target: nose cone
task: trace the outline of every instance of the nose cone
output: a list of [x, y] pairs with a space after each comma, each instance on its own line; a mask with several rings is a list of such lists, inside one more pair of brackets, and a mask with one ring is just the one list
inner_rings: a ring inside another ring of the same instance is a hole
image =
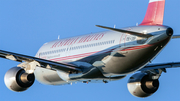
[[166, 31], [166, 33], [168, 36], [172, 36], [173, 34], [173, 29], [172, 28], [168, 28]]

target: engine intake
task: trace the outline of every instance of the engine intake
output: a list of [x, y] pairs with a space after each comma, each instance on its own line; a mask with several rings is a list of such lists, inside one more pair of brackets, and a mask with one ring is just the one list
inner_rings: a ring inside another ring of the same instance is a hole
[[31, 85], [32, 87], [33, 82], [34, 84], [35, 78], [34, 74], [29, 74], [25, 72], [25, 70], [19, 67], [14, 67], [12, 68], [6, 72], [5, 77], [4, 75], [4, 80], [5, 84], [7, 87], [8, 88], [13, 91], [19, 92], [27, 90]]
[[157, 91], [159, 87], [159, 80], [155, 80], [151, 79], [152, 78], [148, 75], [144, 73], [138, 73], [136, 74], [135, 74], [132, 76], [130, 78], [127, 85], [128, 87], [129, 92], [133, 95], [137, 97], [147, 97], [151, 95]]

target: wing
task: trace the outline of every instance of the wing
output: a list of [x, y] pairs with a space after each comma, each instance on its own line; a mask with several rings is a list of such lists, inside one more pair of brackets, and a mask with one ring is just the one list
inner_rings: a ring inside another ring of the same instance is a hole
[[75, 66], [70, 64], [61, 63], [47, 60], [34, 57], [20, 54], [15, 53], [6, 51], [0, 50], [0, 57], [3, 58], [16, 61], [21, 62], [25, 61], [28, 62], [36, 61], [37, 62], [43, 67], [47, 66], [48, 65], [52, 67], [52, 69], [56, 69], [67, 72], [72, 71], [81, 71], [81, 68]]
[[180, 35], [174, 35], [173, 34], [172, 39], [180, 38]]
[[95, 25], [98, 27], [99, 27], [111, 30], [119, 32], [126, 33], [140, 37], [143, 37], [148, 38], [153, 36], [154, 35], [140, 33], [132, 31], [125, 30], [113, 28], [99, 25]]
[[180, 62], [174, 62], [170, 63], [166, 63], [156, 64], [151, 64], [147, 65], [143, 68], [138, 71], [147, 71], [160, 69], [171, 68], [175, 68], [180, 67]]

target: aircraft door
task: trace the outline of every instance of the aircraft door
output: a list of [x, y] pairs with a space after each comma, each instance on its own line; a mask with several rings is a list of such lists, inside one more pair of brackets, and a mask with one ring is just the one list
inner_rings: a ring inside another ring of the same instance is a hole
[[125, 45], [127, 34], [122, 33], [121, 37], [120, 38], [120, 46], [121, 48], [125, 47]]

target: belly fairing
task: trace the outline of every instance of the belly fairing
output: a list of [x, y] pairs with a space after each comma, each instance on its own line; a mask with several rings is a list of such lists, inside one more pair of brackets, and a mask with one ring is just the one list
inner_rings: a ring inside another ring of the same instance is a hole
[[40, 83], [50, 85], [60, 85], [67, 84], [67, 82], [62, 80], [58, 75], [56, 71], [43, 68], [39, 67], [36, 67], [36, 68], [34, 72], [36, 80], [38, 80]]

